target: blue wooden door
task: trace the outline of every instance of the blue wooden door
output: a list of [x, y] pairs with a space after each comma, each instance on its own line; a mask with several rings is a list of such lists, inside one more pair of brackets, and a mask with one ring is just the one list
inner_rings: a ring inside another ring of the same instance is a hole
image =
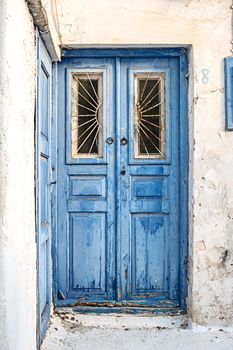
[[181, 223], [180, 216], [186, 212], [185, 199], [182, 195], [185, 185], [181, 190], [181, 183], [187, 174], [182, 169], [180, 159], [186, 159], [180, 150], [186, 139], [186, 130], [182, 130], [180, 97], [186, 66], [181, 71], [181, 61], [179, 56], [143, 57], [142, 53], [133, 58], [130, 52], [107, 51], [109, 57], [98, 57], [98, 49], [92, 58], [90, 52], [81, 50], [80, 57], [65, 57], [59, 66], [58, 141], [58, 189], [57, 284], [57, 305], [103, 305], [175, 308], [184, 304], [181, 298], [183, 289], [184, 255], [181, 251], [181, 246], [185, 241], [181, 232], [187, 223]]
[[116, 225], [115, 214], [116, 210], [115, 203], [116, 184], [115, 177], [115, 128], [114, 105], [114, 59], [84, 59], [76, 63], [63, 61], [59, 67], [59, 87], [58, 94], [59, 98], [58, 135], [58, 225], [58, 298], [60, 302], [71, 303], [78, 301], [82, 303], [106, 302], [115, 300], [116, 285], [115, 276], [115, 229]]
[[156, 60], [152, 58], [126, 58], [121, 60], [120, 67], [120, 83], [121, 87], [120, 106], [120, 139], [119, 162], [119, 194], [121, 238], [119, 244], [120, 260], [119, 264], [122, 300], [124, 304], [159, 306], [179, 306], [179, 251], [180, 247], [179, 236], [179, 109], [178, 105], [179, 63], [178, 59], [162, 58]]
[[40, 343], [44, 336], [50, 318], [51, 300], [52, 289], [51, 286], [51, 211], [50, 184], [50, 134], [51, 112], [51, 99], [52, 77], [52, 63], [50, 58], [42, 41], [38, 34], [37, 39], [38, 56], [37, 57], [37, 116], [36, 133], [37, 137], [36, 148], [36, 188], [37, 198], [36, 202], [37, 210], [37, 253], [38, 281], [38, 342]]

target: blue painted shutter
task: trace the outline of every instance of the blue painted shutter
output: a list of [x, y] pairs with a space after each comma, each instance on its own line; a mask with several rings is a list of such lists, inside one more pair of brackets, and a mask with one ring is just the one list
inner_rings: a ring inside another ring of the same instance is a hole
[[225, 104], [226, 124], [226, 130], [230, 130], [233, 131], [233, 58], [229, 57], [224, 59], [225, 77]]
[[51, 206], [50, 183], [50, 140], [51, 134], [50, 130], [51, 112], [51, 98], [52, 76], [52, 62], [41, 39], [38, 34], [37, 47], [37, 111], [36, 134], [36, 185], [37, 201], [36, 205], [37, 211], [37, 256], [38, 278], [38, 335], [39, 343], [43, 338], [50, 318], [51, 300]]

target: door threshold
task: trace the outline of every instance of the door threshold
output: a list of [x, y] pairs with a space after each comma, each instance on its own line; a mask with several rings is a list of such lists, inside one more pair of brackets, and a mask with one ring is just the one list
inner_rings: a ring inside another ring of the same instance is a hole
[[126, 329], [124, 330], [133, 329], [159, 329], [157, 330], [166, 329], [173, 329], [188, 328], [188, 315], [182, 310], [175, 309], [171, 310], [160, 310], [153, 308], [142, 309], [137, 308], [115, 307], [117, 308], [97, 307], [86, 307], [80, 306], [78, 307], [59, 307], [55, 309], [56, 315], [60, 318], [61, 322], [65, 322], [65, 325], [70, 325], [72, 329], [80, 325], [83, 327], [111, 328]]
[[58, 314], [67, 314], [71, 313], [90, 314], [112, 314], [141, 315], [147, 315], [145, 316], [152, 315], [157, 316], [161, 315], [166, 316], [175, 316], [186, 315], [187, 311], [177, 307], [145, 307], [133, 306], [135, 307], [129, 306], [110, 306], [112, 307], [106, 306], [73, 306], [69, 307], [56, 307], [54, 311]]

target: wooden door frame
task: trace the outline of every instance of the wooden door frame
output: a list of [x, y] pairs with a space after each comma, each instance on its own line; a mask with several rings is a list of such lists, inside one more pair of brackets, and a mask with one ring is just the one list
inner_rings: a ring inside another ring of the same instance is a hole
[[[172, 313], [179, 311], [186, 311], [187, 305], [186, 301], [188, 293], [188, 286], [187, 282], [188, 274], [188, 231], [189, 227], [188, 220], [188, 183], [189, 161], [188, 117], [188, 52], [186, 48], [136, 48], [84, 48], [67, 50], [65, 48], [62, 53], [62, 60], [74, 60], [78, 58], [101, 58], [112, 57], [116, 58], [116, 73], [120, 67], [120, 62], [119, 58], [123, 57], [138, 58], [142, 57], [145, 58], [177, 57], [179, 60], [179, 75], [180, 83], [179, 96], [180, 134], [182, 134], [182, 138], [180, 138], [180, 231], [180, 305], [179, 310], [175, 309], [167, 308], [163, 310], [160, 309], [148, 310], [156, 313], [161, 311]], [[53, 278], [53, 300], [55, 307], [57, 304], [57, 295], [58, 291], [57, 284], [57, 189], [55, 185], [52, 190], [52, 256]], [[57, 65], [55, 64], [53, 70], [53, 102], [52, 125], [52, 167], [54, 170], [54, 182], [56, 182], [56, 176], [57, 166], [56, 162], [57, 148], [57, 83]], [[74, 309], [78, 311], [93, 312], [93, 310], [97, 312], [113, 312], [112, 308], [97, 307], [75, 307]], [[114, 308], [114, 312], [126, 312], [130, 307], [122, 307], [120, 308]], [[120, 111], [119, 101], [117, 99], [116, 104], [116, 115], [119, 115]], [[131, 312], [140, 311], [146, 311], [146, 308], [134, 308]], [[116, 77], [116, 86], [120, 86], [119, 77]]]

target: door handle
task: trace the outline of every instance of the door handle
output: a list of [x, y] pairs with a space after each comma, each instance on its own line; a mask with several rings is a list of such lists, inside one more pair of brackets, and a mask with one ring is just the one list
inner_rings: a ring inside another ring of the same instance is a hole
[[109, 144], [110, 145], [114, 143], [114, 141], [113, 137], [108, 137], [106, 140], [107, 144]]
[[126, 145], [128, 142], [127, 138], [125, 137], [124, 136], [121, 140], [121, 145]]

